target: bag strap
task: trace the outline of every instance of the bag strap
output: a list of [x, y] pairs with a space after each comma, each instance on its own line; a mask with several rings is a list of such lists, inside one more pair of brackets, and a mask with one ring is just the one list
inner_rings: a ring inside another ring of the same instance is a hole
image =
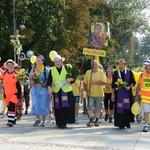
[[[91, 70], [90, 77], [90, 81], [92, 81], [92, 68]], [[89, 86], [89, 93], [91, 89], [91, 83]]]

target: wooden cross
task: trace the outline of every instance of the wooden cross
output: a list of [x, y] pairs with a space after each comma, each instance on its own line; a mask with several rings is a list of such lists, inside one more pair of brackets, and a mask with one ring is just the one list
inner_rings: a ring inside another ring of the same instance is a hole
[[17, 59], [18, 65], [19, 63], [19, 59], [20, 53], [23, 49], [22, 48], [22, 44], [20, 42], [20, 38], [24, 38], [26, 37], [19, 34], [19, 30], [16, 30], [16, 34], [14, 35], [10, 35], [12, 45], [13, 45], [16, 50], [15, 51], [15, 56], [17, 53], [18, 58]]

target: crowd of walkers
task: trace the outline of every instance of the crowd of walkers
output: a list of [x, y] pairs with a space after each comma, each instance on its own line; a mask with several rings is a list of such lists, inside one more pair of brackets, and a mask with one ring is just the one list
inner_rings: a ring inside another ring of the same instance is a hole
[[[127, 128], [131, 128], [131, 122], [135, 122], [135, 117], [131, 110], [132, 105], [136, 101], [140, 102], [142, 110], [137, 119], [138, 121], [142, 118], [145, 123], [144, 125], [143, 132], [148, 132], [149, 130], [150, 97], [150, 60], [144, 61], [145, 71], [142, 72], [137, 81], [135, 81], [135, 77], [133, 71], [127, 68], [127, 64], [124, 59], [120, 59], [116, 64], [116, 69], [115, 69], [108, 65], [105, 69], [96, 60], [92, 60], [91, 65], [91, 69], [86, 71], [83, 79], [78, 77], [75, 79], [72, 77], [67, 77], [68, 73], [66, 68], [66, 64], [64, 64], [65, 58], [64, 58], [57, 54], [53, 60], [54, 66], [48, 68], [45, 63], [45, 58], [41, 55], [37, 56], [36, 62], [26, 74], [24, 81], [20, 81], [15, 77], [18, 73], [18, 66], [12, 59], [8, 59], [0, 69], [0, 101], [3, 101], [3, 109], [0, 113], [2, 118], [6, 112], [8, 119], [7, 125], [12, 128], [18, 119], [20, 121], [23, 111], [26, 116], [29, 112], [30, 100], [31, 102], [31, 112], [35, 117], [34, 128], [39, 126], [44, 127], [46, 121], [48, 122], [52, 119], [58, 128], [65, 129], [68, 123], [74, 123], [79, 124], [80, 120], [79, 113], [80, 103], [83, 103], [83, 113], [88, 116], [89, 120], [86, 125], [90, 127], [94, 126], [98, 127], [104, 114], [104, 120], [112, 123], [121, 130]], [[132, 91], [136, 86], [136, 91], [134, 97]], [[23, 108], [23, 104], [25, 101], [25, 108]]]

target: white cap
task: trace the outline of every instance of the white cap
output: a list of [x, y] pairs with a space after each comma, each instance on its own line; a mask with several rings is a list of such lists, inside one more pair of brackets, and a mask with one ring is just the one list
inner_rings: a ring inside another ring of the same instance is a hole
[[146, 60], [144, 63], [144, 65], [150, 65], [150, 60]]

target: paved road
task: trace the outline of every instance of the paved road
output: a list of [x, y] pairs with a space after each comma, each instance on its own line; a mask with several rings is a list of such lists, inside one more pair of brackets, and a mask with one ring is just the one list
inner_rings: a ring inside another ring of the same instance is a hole
[[54, 123], [47, 123], [45, 127], [34, 127], [31, 125], [35, 122], [34, 116], [30, 115], [23, 116], [21, 120], [17, 122], [17, 123], [14, 127], [10, 128], [6, 126], [7, 118], [0, 119], [0, 150], [57, 150], [150, 150], [150, 131], [146, 133], [142, 132], [143, 127], [144, 123], [133, 123], [131, 129], [120, 130], [116, 128], [111, 124], [104, 121], [100, 125], [99, 127], [94, 127], [90, 128], [86, 126], [88, 119], [86, 115], [80, 114], [80, 124], [69, 124], [67, 129], [57, 129]]

